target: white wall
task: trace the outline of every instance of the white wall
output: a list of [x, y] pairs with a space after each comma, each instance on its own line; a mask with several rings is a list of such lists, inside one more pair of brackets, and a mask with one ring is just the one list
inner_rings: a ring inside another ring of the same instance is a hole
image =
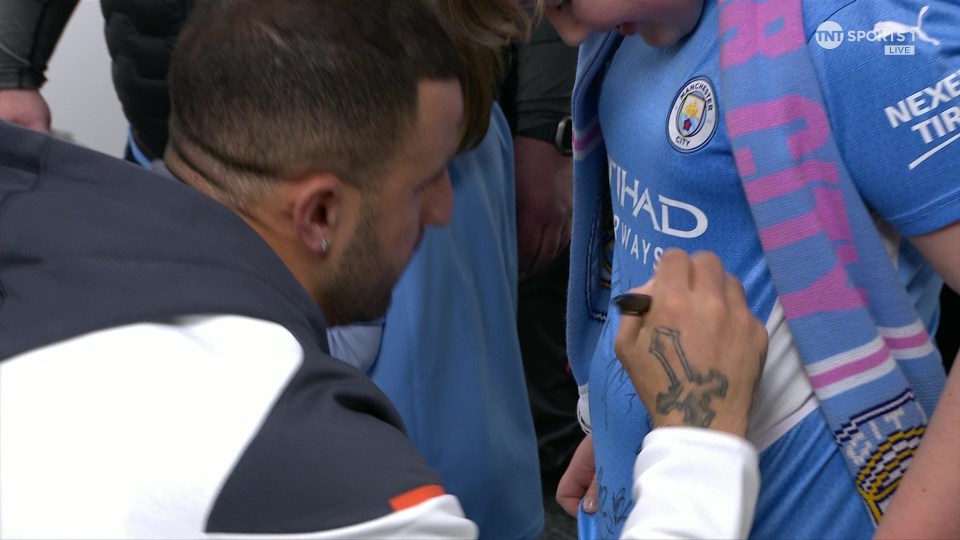
[[48, 81], [41, 90], [52, 110], [52, 126], [55, 131], [65, 133], [77, 143], [118, 157], [122, 156], [127, 136], [127, 125], [113, 87], [110, 72], [110, 63], [103, 32], [104, 21], [101, 13], [99, 0], [81, 0], [78, 5], [53, 55], [47, 73]]

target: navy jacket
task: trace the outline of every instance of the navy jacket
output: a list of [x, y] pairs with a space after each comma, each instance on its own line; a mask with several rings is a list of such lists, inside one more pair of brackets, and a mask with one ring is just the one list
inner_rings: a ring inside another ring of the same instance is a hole
[[211, 507], [206, 532], [286, 533], [320, 531], [365, 522], [394, 512], [389, 500], [426, 485], [441, 483], [405, 438], [400, 419], [384, 395], [363, 374], [328, 355], [323, 317], [316, 305], [268, 245], [235, 213], [188, 186], [168, 180], [124, 162], [0, 122], [0, 362], [25, 352], [92, 332], [140, 322], [159, 321], [195, 314], [234, 314], [274, 322], [288, 329], [304, 350], [302, 364], [283, 389], [251, 443], [242, 450]]

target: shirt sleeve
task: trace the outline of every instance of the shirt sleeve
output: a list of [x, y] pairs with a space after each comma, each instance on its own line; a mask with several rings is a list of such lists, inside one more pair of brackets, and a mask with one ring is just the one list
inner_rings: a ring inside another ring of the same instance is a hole
[[77, 0], [5, 0], [0, 3], [0, 89], [9, 88], [39, 88], [46, 80], [45, 73], [49, 59], [71, 15], [77, 4]]
[[652, 538], [745, 538], [749, 533], [753, 520], [760, 482], [757, 451], [750, 443], [741, 438], [713, 430], [683, 427], [658, 428], [645, 437], [642, 449], [635, 462], [633, 491], [634, 507], [623, 529], [622, 539]]
[[[847, 2], [840, 10], [806, 21], [810, 38], [808, 47], [817, 70], [837, 144], [853, 179], [869, 208], [908, 237], [928, 233], [960, 220], [960, 176], [955, 165], [960, 162], [960, 32], [960, 3], [934, 0], [920, 4], [879, 0]], [[821, 39], [816, 29], [827, 23], [843, 32], [839, 43]]]

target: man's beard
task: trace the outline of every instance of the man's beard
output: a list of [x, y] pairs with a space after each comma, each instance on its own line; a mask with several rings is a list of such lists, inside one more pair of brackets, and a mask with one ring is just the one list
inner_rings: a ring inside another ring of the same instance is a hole
[[321, 295], [321, 308], [328, 327], [374, 320], [384, 316], [390, 305], [392, 297], [392, 290], [399, 276], [392, 268], [375, 232], [374, 221], [369, 214], [363, 213], [355, 238], [344, 254], [341, 264], [332, 269], [332, 274], [324, 277]]

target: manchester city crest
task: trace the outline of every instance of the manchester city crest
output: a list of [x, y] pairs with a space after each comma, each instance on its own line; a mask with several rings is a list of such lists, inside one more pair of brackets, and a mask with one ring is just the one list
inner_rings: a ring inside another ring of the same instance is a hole
[[692, 152], [704, 146], [712, 137], [716, 130], [718, 115], [715, 91], [709, 79], [705, 77], [699, 77], [686, 82], [678, 93], [675, 99], [667, 121], [667, 137], [673, 147], [682, 153]]

